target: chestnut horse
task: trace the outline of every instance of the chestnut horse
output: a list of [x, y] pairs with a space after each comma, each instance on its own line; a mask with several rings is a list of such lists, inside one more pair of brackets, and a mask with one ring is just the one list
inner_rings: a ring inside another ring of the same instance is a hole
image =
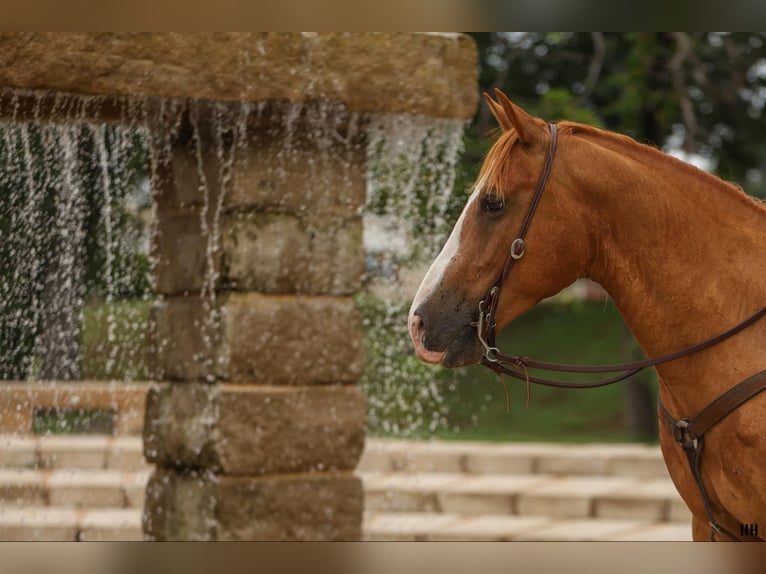
[[[540, 199], [515, 266], [499, 292], [493, 315], [499, 330], [530, 308], [583, 276], [600, 283], [611, 296], [646, 355], [651, 358], [673, 353], [726, 331], [766, 305], [766, 207], [729, 183], [628, 137], [565, 120], [556, 125], [557, 147], [552, 146], [553, 128], [522, 110], [497, 90], [498, 102], [486, 98], [503, 131], [488, 153], [470, 197], [444, 247], [428, 271], [412, 303], [408, 323], [417, 356], [426, 362], [455, 367], [482, 362], [486, 347], [479, 337], [479, 308], [505, 266], [532, 200]], [[707, 430], [700, 474], [713, 515], [725, 515], [742, 525], [760, 524], [762, 538], [766, 525], [766, 393], [758, 393]], [[692, 417], [745, 378], [766, 369], [766, 320], [761, 320], [713, 347], [657, 366], [661, 406], [675, 418]], [[691, 511], [693, 540], [729, 539], [710, 530], [708, 510], [685, 453], [660, 416], [661, 448], [672, 480]], [[539, 197], [535, 190], [541, 181], [546, 191]], [[546, 160], [555, 148], [555, 160]]]

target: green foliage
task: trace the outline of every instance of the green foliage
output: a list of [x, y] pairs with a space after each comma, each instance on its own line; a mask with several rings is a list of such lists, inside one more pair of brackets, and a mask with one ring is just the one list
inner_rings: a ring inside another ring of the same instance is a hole
[[150, 325], [150, 313], [153, 302], [146, 300], [124, 300], [109, 304], [93, 301], [85, 305], [83, 313], [83, 325], [81, 335], [82, 378], [96, 380], [147, 380], [151, 378], [150, 365], [151, 352]]
[[[0, 130], [0, 292], [0, 379], [24, 379], [33, 371], [40, 355], [52, 352], [39, 347], [40, 334], [64, 325], [76, 340], [76, 324], [84, 300], [95, 299], [115, 300], [148, 296], [151, 291], [150, 262], [147, 254], [142, 252], [140, 211], [151, 199], [148, 193], [141, 193], [139, 183], [145, 176], [145, 152], [140, 134], [132, 130], [114, 126], [80, 125], [4, 124]], [[70, 313], [72, 321], [61, 319], [62, 313]]]
[[[665, 146], [673, 137], [688, 151], [709, 158], [720, 176], [740, 183], [751, 194], [766, 198], [766, 179], [758, 175], [766, 165], [766, 125], [762, 120], [766, 99], [766, 33], [648, 33], [504, 33], [473, 33], [481, 59], [480, 90], [490, 92], [496, 87], [503, 89], [512, 99], [547, 120], [570, 119], [600, 126], [629, 135], [640, 141]], [[485, 138], [491, 123], [483, 103], [473, 123], [479, 128], [471, 133], [472, 137]]]

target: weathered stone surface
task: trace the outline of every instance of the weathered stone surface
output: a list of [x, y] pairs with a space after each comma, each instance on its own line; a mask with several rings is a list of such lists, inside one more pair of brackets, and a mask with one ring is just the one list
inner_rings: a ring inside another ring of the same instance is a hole
[[157, 292], [163, 294], [197, 293], [201, 291], [208, 273], [217, 273], [220, 268], [220, 253], [208, 252], [209, 235], [202, 233], [202, 224], [199, 213], [173, 213], [157, 211], [157, 225], [158, 231], [155, 241]]
[[349, 385], [294, 387], [256, 386], [250, 385], [174, 383], [153, 387], [147, 399], [147, 422], [144, 433], [144, 449], [149, 460], [166, 467], [207, 468], [228, 475], [259, 475], [309, 471], [354, 470], [364, 447], [366, 416], [365, 398], [359, 390]]
[[218, 478], [206, 471], [178, 473], [158, 466], [150, 477], [146, 487], [146, 493], [142, 522], [145, 538], [152, 540], [199, 541], [216, 540], [217, 524], [215, 519], [216, 493]]
[[363, 120], [349, 113], [343, 105], [331, 102], [289, 103], [270, 103], [255, 111], [238, 110], [235, 106], [194, 101], [179, 118], [180, 125], [175, 132], [161, 121], [150, 130], [158, 156], [156, 164], [155, 195], [160, 210], [173, 211], [193, 209], [204, 213], [211, 229], [217, 212], [237, 210], [272, 210], [313, 216], [328, 215], [347, 218], [357, 216], [366, 199], [367, 153]]
[[252, 290], [270, 294], [351, 295], [360, 289], [365, 268], [361, 218], [355, 217], [349, 220], [332, 218], [316, 219], [269, 213], [249, 213], [224, 215], [219, 225], [221, 237], [216, 248], [209, 235], [204, 233], [199, 213], [173, 214], [160, 211], [158, 215], [159, 233], [156, 240], [157, 268], [157, 292], [167, 295], [198, 293], [203, 289]]
[[208, 300], [197, 297], [174, 297], [158, 301], [154, 309], [156, 332], [158, 378], [166, 380], [203, 381], [221, 380], [240, 383], [271, 384], [355, 383], [361, 376], [364, 362], [360, 315], [351, 297], [307, 296], [271, 296], [255, 293], [237, 294], [220, 296], [211, 309]]
[[152, 540], [351, 541], [361, 539], [363, 496], [361, 481], [350, 473], [324, 473], [268, 476], [264, 477], [236, 477], [194, 473], [184, 474], [158, 467], [148, 483], [143, 525], [145, 536]]
[[361, 217], [348, 221], [335, 219], [309, 220], [283, 215], [250, 214], [231, 218], [224, 233], [223, 246], [223, 283], [237, 290], [251, 290], [274, 294], [316, 294], [351, 295], [360, 289], [365, 267]]
[[469, 36], [401, 33], [236, 33], [4, 33], [0, 35], [0, 85], [25, 89], [55, 90], [80, 94], [111, 96], [135, 95], [239, 101], [284, 100], [301, 102], [318, 99], [345, 101], [350, 110], [368, 112], [397, 112], [468, 119], [473, 115], [477, 102], [477, 50]]
[[[240, 156], [230, 189], [224, 198], [224, 204], [227, 209], [257, 208], [261, 210], [275, 210], [307, 215], [330, 215], [349, 218], [358, 215], [366, 199], [367, 158], [362, 125], [354, 125], [346, 110], [326, 105], [292, 106], [269, 110], [277, 124], [271, 128], [249, 131], [247, 147]], [[335, 126], [337, 121], [351, 124], [344, 126]]]

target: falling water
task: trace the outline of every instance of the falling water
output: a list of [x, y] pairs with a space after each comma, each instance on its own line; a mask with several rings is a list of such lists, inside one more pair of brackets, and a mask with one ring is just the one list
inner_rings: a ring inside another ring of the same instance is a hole
[[367, 336], [366, 370], [362, 385], [368, 398], [369, 424], [372, 431], [399, 436], [425, 436], [447, 428], [447, 408], [436, 379], [451, 376], [439, 368], [419, 363], [415, 358], [407, 330], [406, 316], [416, 288], [426, 268], [443, 244], [454, 222], [455, 213], [449, 210], [458, 191], [454, 187], [457, 163], [462, 151], [463, 125], [462, 121], [403, 115], [382, 114], [373, 117], [370, 122], [368, 148], [369, 173], [367, 202], [365, 210], [365, 241], [368, 251], [369, 293], [360, 298]]
[[[6, 113], [0, 127], [0, 293], [0, 378], [32, 381], [94, 379], [123, 384], [153, 377], [147, 361], [149, 310], [157, 296], [151, 247], [156, 217], [151, 189], [159, 189], [181, 130], [189, 129], [199, 184], [201, 232], [206, 239], [205, 275], [200, 294], [207, 313], [199, 328], [208, 347], [207, 365], [213, 373], [213, 345], [218, 323], [216, 300], [220, 288], [219, 265], [222, 214], [237, 162], [246, 161], [245, 145], [257, 145], [251, 125], [258, 124], [266, 104], [222, 104], [179, 99], [126, 98], [108, 101], [93, 97], [57, 96], [52, 106], [44, 95], [34, 95], [35, 106], [22, 117]], [[407, 115], [349, 113], [338, 103], [324, 102], [312, 105], [282, 104], [282, 142], [271, 169], [288, 171], [298, 136], [310, 139], [319, 151], [308, 163], [316, 188], [332, 186], [323, 157], [346, 153], [342, 161], [332, 163], [344, 181], [352, 180], [361, 133], [367, 133], [368, 189], [364, 215], [368, 268], [367, 292], [359, 297], [367, 334], [367, 368], [362, 385], [368, 397], [371, 430], [402, 435], [430, 433], [445, 425], [446, 408], [436, 383], [439, 370], [416, 362], [406, 330], [406, 310], [425, 267], [441, 246], [454, 220], [455, 170], [462, 148], [463, 122]], [[91, 119], [106, 105], [117, 108], [119, 117], [114, 123], [94, 123]], [[1, 96], [20, 108], [21, 95]], [[66, 116], [68, 123], [52, 123], [58, 116]]]

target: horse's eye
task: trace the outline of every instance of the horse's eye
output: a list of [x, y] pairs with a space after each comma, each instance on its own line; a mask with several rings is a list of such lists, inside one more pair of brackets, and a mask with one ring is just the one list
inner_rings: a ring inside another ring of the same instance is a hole
[[504, 198], [502, 196], [493, 194], [488, 194], [482, 198], [481, 203], [481, 207], [483, 211], [492, 213], [501, 211], [505, 204]]

